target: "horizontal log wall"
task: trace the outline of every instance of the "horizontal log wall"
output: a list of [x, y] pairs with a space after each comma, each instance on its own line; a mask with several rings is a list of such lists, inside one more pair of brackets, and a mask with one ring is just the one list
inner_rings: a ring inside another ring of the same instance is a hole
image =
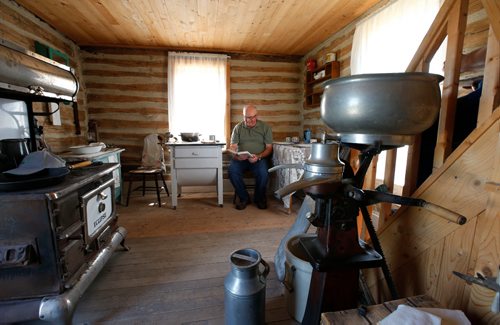
[[[0, 38], [16, 44], [30, 51], [35, 51], [35, 40], [68, 55], [70, 61], [69, 65], [75, 69], [77, 78], [81, 81], [80, 51], [78, 47], [70, 40], [29, 12], [25, 10], [14, 2], [7, 0], [0, 0]], [[87, 116], [84, 84], [82, 82], [78, 95], [78, 116], [83, 132], [79, 135], [75, 134], [76, 131], [72, 106], [68, 105], [62, 104], [60, 110], [62, 126], [54, 126], [48, 118], [36, 116], [39, 125], [43, 126], [45, 141], [53, 152], [60, 152], [65, 150], [72, 145], [87, 143]], [[48, 112], [47, 104], [34, 103], [34, 110], [37, 112]]]
[[[307, 54], [304, 59], [314, 58], [320, 66], [325, 63], [325, 55], [328, 53], [336, 53], [337, 59], [340, 65], [340, 77], [351, 75], [350, 66], [350, 61], [352, 45], [352, 41], [355, 29], [355, 25], [351, 24], [338, 33], [328, 39], [313, 51]], [[307, 107], [304, 102], [303, 109], [303, 128], [312, 130], [312, 138], [320, 138], [322, 133], [325, 132], [331, 133], [333, 131], [322, 122], [320, 112], [320, 107]], [[305, 78], [306, 72], [305, 67], [305, 63], [302, 64], [303, 81], [305, 84]]]
[[99, 141], [125, 149], [122, 155], [122, 164], [127, 165], [140, 165], [144, 137], [153, 133], [165, 134], [168, 130], [167, 99], [167, 51], [159, 50], [95, 48], [97, 49], [82, 49], [82, 58], [83, 74], [87, 89], [89, 119], [97, 121]]
[[[123, 165], [140, 165], [144, 136], [153, 133], [166, 133], [168, 129], [167, 75], [168, 55], [167, 50], [86, 48], [82, 50], [83, 72], [88, 95], [89, 118], [96, 121], [98, 125], [100, 141], [127, 149], [122, 155]], [[243, 104], [255, 103], [259, 111], [259, 118], [272, 126], [275, 140], [281, 141], [287, 136], [299, 135], [302, 120], [301, 111], [302, 92], [300, 64], [297, 58], [232, 54], [230, 60], [231, 128], [241, 120]]]
[[272, 127], [274, 141], [284, 141], [286, 136], [297, 136], [301, 135], [302, 119], [301, 111], [302, 99], [302, 77], [299, 59], [265, 56], [237, 55], [231, 55], [231, 129], [242, 120], [242, 109], [245, 104], [254, 103], [258, 110], [259, 118], [267, 123]]

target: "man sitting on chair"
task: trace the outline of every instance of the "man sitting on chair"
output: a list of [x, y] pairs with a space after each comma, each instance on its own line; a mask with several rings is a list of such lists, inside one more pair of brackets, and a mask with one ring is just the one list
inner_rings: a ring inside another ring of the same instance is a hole
[[250, 203], [250, 198], [245, 186], [243, 178], [244, 172], [248, 170], [252, 172], [255, 178], [255, 184], [254, 201], [259, 209], [267, 209], [266, 193], [268, 180], [268, 166], [266, 157], [270, 156], [272, 152], [272, 131], [269, 125], [262, 121], [258, 120], [256, 107], [250, 104], [243, 107], [243, 121], [239, 123], [234, 127], [231, 137], [230, 150], [236, 152], [247, 151], [251, 153], [251, 156], [239, 155], [235, 154], [230, 163], [228, 171], [230, 181], [235, 189], [237, 197], [236, 205], [236, 209], [241, 210], [245, 209], [246, 205]]

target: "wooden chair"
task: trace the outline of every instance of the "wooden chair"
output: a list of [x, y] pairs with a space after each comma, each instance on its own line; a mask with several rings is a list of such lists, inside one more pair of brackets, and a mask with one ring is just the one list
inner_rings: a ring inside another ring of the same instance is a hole
[[[138, 190], [142, 190], [142, 195], [144, 196], [146, 191], [151, 190], [155, 190], [157, 194], [158, 206], [161, 207], [161, 199], [160, 194], [161, 188], [158, 183], [159, 178], [162, 180], [164, 189], [169, 197], [169, 192], [165, 181], [163, 175], [165, 169], [164, 158], [164, 154], [161, 137], [157, 134], [150, 134], [144, 138], [144, 145], [142, 157], [142, 166], [128, 172], [129, 182], [126, 204], [128, 207], [131, 192]], [[155, 187], [146, 186], [146, 177], [154, 177]], [[142, 181], [142, 185], [136, 188], [132, 188], [133, 181], [140, 176]]]
[[[159, 177], [163, 183], [163, 188], [169, 197], [169, 191], [163, 176], [163, 171], [159, 168], [157, 169], [139, 168], [138, 169], [132, 170], [128, 172], [129, 182], [128, 190], [127, 195], [126, 206], [128, 206], [131, 192], [139, 190], [143, 191], [142, 192], [142, 196], [144, 196], [146, 191], [151, 190], [156, 190], [158, 202], [158, 206], [161, 207], [161, 201], [160, 192], [162, 188], [159, 186], [158, 179]], [[142, 185], [132, 189], [132, 184], [135, 178], [139, 176], [141, 177]], [[146, 186], [146, 178], [153, 176], [155, 183], [155, 187]]]

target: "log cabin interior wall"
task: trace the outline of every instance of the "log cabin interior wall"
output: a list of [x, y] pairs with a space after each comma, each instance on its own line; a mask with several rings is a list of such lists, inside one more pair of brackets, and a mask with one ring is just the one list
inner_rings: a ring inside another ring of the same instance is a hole
[[[473, 274], [477, 271], [489, 276], [498, 274], [500, 245], [499, 196], [500, 173], [499, 110], [495, 109], [448, 158], [415, 193], [416, 196], [440, 204], [468, 216], [469, 222], [462, 227], [449, 224], [416, 208], [407, 209], [392, 217], [381, 231], [380, 239], [401, 295], [405, 296], [428, 293], [448, 308], [461, 308], [474, 320], [489, 323], [500, 322], [499, 316], [488, 311], [493, 295], [491, 291], [478, 286], [469, 286], [451, 274], [452, 270]], [[80, 90], [78, 95], [79, 113], [82, 135], [75, 135], [72, 109], [61, 109], [62, 126], [52, 126], [47, 119], [43, 120], [46, 141], [56, 153], [71, 145], [86, 143], [88, 119], [97, 119], [102, 140], [127, 149], [123, 154], [123, 164], [139, 165], [143, 137], [150, 133], [168, 131], [167, 75], [166, 50], [85, 48], [81, 52], [78, 46], [14, 2], [1, 0], [0, 5], [0, 38], [6, 39], [33, 51], [35, 39], [68, 55], [80, 81]], [[305, 60], [310, 57], [320, 60], [326, 53], [335, 52], [340, 63], [340, 76], [350, 75], [350, 54], [355, 22], [334, 35], [300, 59], [289, 57], [273, 57], [231, 54], [231, 126], [240, 121], [241, 107], [246, 102], [256, 102], [262, 119], [271, 123], [275, 132], [275, 140], [280, 141], [287, 135], [301, 135], [303, 129], [310, 128], [315, 135], [326, 129], [320, 120], [319, 107], [305, 108], [303, 104]], [[490, 0], [469, 0], [463, 53], [468, 54], [485, 48], [491, 34], [488, 18], [483, 3], [494, 3]], [[482, 74], [484, 65], [462, 65], [461, 82], [465, 83]], [[380, 300], [385, 296], [384, 282], [380, 275], [372, 274], [368, 280]], [[498, 51], [487, 60], [499, 62]], [[47, 109], [41, 105], [37, 110]]]
[[[82, 55], [83, 76], [86, 84], [88, 104], [89, 118], [98, 122], [100, 140], [126, 149], [122, 156], [123, 165], [140, 165], [144, 136], [153, 133], [165, 134], [168, 130], [167, 75], [167, 50], [83, 48]], [[283, 141], [285, 137], [299, 135], [301, 128], [301, 120], [302, 88], [299, 58], [256, 55], [230, 54], [230, 96], [231, 128], [241, 121], [243, 104], [253, 103], [258, 107], [260, 119], [270, 124], [273, 129], [273, 136], [276, 141]], [[194, 132], [197, 130], [186, 130], [186, 132]]]
[[98, 48], [90, 49], [84, 48], [81, 54], [84, 78], [87, 90], [89, 119], [96, 121], [99, 136], [99, 140], [125, 149], [121, 156], [124, 165], [132, 165], [137, 166], [141, 164], [141, 160], [144, 136], [155, 133], [164, 134], [168, 131], [167, 98], [167, 51], [159, 50]]

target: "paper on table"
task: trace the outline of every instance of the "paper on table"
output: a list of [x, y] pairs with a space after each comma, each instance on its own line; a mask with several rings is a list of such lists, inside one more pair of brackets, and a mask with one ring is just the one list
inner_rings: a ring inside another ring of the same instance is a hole
[[408, 325], [413, 324], [417, 325], [424, 324], [461, 325], [470, 325], [470, 322], [462, 311], [438, 308], [422, 308], [420, 307], [416, 308], [405, 305], [399, 305], [397, 310], [379, 322], [380, 325], [398, 324], [403, 324]]
[[435, 325], [441, 325], [441, 318], [432, 314], [431, 314], [403, 304], [398, 306], [396, 310], [386, 317], [377, 323], [380, 325], [398, 325], [402, 324], [409, 325], [418, 325], [422, 324]]
[[449, 309], [436, 308], [418, 307], [419, 310], [430, 313], [441, 318], [441, 325], [470, 325], [471, 323], [465, 315], [463, 311], [459, 310]]

